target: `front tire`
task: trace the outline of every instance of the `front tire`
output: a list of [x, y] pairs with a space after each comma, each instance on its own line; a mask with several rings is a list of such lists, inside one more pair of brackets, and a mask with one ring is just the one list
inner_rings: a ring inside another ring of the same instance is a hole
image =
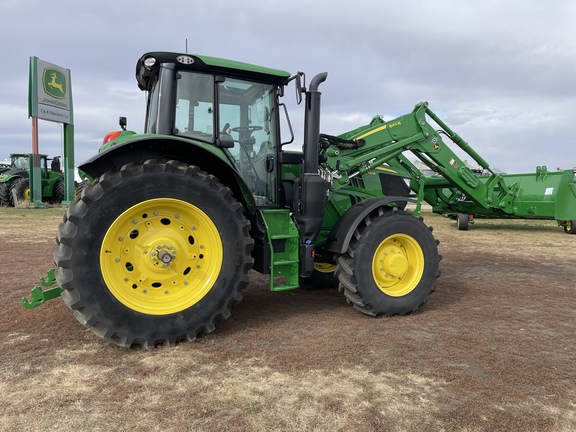
[[58, 232], [54, 258], [58, 266], [56, 277], [63, 290], [62, 297], [79, 321], [99, 336], [124, 347], [137, 346], [148, 348], [158, 344], [173, 345], [182, 340], [194, 340], [197, 336], [214, 330], [216, 322], [229, 316], [231, 306], [242, 299], [241, 290], [248, 282], [248, 272], [254, 263], [250, 253], [254, 243], [249, 234], [250, 222], [242, 215], [242, 206], [233, 198], [230, 190], [219, 183], [215, 177], [202, 172], [199, 168], [172, 161], [165, 163], [149, 160], [142, 164], [127, 164], [118, 171], [105, 173], [85, 188], [81, 196], [71, 204]]
[[435, 291], [435, 281], [440, 274], [439, 267], [440, 256], [437, 247], [438, 243], [434, 238], [429, 228], [418, 218], [401, 210], [394, 210], [381, 207], [367, 216], [355, 231], [346, 253], [338, 257], [337, 275], [340, 283], [339, 288], [354, 307], [363, 313], [372, 316], [382, 316], [403, 315], [417, 312], [420, 306], [426, 304], [430, 294]]

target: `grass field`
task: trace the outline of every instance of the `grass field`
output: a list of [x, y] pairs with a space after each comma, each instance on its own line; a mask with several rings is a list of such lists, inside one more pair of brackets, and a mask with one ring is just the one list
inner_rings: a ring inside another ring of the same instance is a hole
[[253, 272], [242, 302], [233, 309], [231, 318], [217, 326], [216, 331], [192, 343], [150, 350], [124, 349], [104, 341], [82, 326], [59, 298], [28, 312], [19, 302], [52, 264], [52, 247], [63, 209], [0, 209], [0, 236], [3, 246], [0, 297], [0, 431], [316, 431], [567, 431], [576, 429], [576, 283], [576, 236], [564, 234], [554, 221], [527, 221], [477, 220], [468, 232], [458, 232], [453, 221], [428, 213], [423, 216], [440, 242], [442, 276], [438, 279], [437, 289], [419, 315], [381, 319], [369, 318], [354, 310], [337, 290], [300, 290], [270, 293], [266, 277]]

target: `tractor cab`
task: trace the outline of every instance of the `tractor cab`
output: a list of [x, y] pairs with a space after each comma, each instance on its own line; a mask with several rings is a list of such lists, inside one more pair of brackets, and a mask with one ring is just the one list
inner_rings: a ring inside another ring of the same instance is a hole
[[195, 140], [221, 149], [231, 165], [235, 167], [252, 195], [257, 206], [276, 206], [278, 198], [278, 186], [277, 153], [280, 146], [278, 99], [290, 77], [289, 73], [221, 59], [163, 52], [146, 54], [139, 61], [137, 67], [137, 79], [141, 89], [149, 92], [144, 133], [169, 135]]
[[[28, 175], [28, 171], [31, 166], [31, 159], [33, 155], [26, 153], [14, 153], [10, 154], [11, 160], [11, 165], [9, 169], [4, 174], [6, 177], [15, 175], [27, 177]], [[41, 176], [43, 179], [48, 178], [48, 162], [47, 164], [48, 157], [44, 154], [39, 154], [39, 164], [41, 172]]]

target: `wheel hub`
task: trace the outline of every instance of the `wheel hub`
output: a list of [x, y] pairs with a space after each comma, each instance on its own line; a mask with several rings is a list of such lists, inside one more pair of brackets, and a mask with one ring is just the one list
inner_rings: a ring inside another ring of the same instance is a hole
[[405, 274], [408, 269], [408, 262], [405, 256], [401, 251], [395, 248], [391, 248], [388, 252], [384, 252], [383, 265], [383, 269], [390, 277], [397, 278], [401, 278]]
[[171, 245], [167, 245], [157, 245], [154, 251], [151, 252], [150, 257], [152, 262], [155, 266], [168, 267], [176, 257], [176, 252], [175, 248]]
[[405, 234], [395, 234], [383, 240], [376, 249], [373, 257], [372, 266], [372, 274], [375, 282], [379, 289], [388, 295], [396, 297], [402, 296], [410, 292], [417, 284], [424, 270], [424, 261], [422, 249], [414, 238]]

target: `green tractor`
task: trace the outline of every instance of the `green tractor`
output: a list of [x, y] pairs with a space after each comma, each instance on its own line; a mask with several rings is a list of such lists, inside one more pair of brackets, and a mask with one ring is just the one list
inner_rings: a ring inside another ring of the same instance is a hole
[[[58, 231], [54, 255], [56, 288], [77, 319], [99, 336], [122, 346], [152, 347], [158, 344], [172, 345], [213, 331], [217, 322], [228, 317], [232, 306], [240, 301], [251, 270], [270, 275], [271, 291], [294, 289], [309, 278], [335, 284], [357, 310], [374, 317], [416, 313], [434, 291], [440, 262], [436, 241], [423, 220], [405, 209], [410, 193], [406, 170], [367, 156], [376, 149], [364, 138], [385, 128], [382, 121], [359, 128], [351, 139], [320, 134], [320, 84], [328, 77], [324, 72], [314, 77], [306, 88], [305, 76], [239, 62], [197, 55], [152, 51], [137, 61], [136, 76], [139, 88], [147, 93], [145, 131], [141, 135], [127, 130], [121, 117], [122, 130], [108, 134], [99, 153], [78, 167], [92, 179], [69, 207]], [[287, 85], [294, 82], [299, 103], [305, 94], [305, 129], [302, 151], [288, 149], [294, 138], [285, 105], [280, 101]], [[288, 140], [281, 142], [280, 123], [288, 125]], [[394, 148], [390, 157], [396, 157], [402, 152]]]
[[[11, 159], [11, 163], [9, 168], [0, 173], [0, 205], [18, 207], [21, 201], [30, 201], [30, 195], [29, 174], [33, 156], [32, 154], [20, 153], [10, 155]], [[64, 180], [59, 157], [55, 157], [51, 160], [50, 169], [48, 167], [48, 159], [47, 155], [39, 154], [42, 192], [42, 200], [52, 203], [59, 203], [63, 201], [65, 190]]]

